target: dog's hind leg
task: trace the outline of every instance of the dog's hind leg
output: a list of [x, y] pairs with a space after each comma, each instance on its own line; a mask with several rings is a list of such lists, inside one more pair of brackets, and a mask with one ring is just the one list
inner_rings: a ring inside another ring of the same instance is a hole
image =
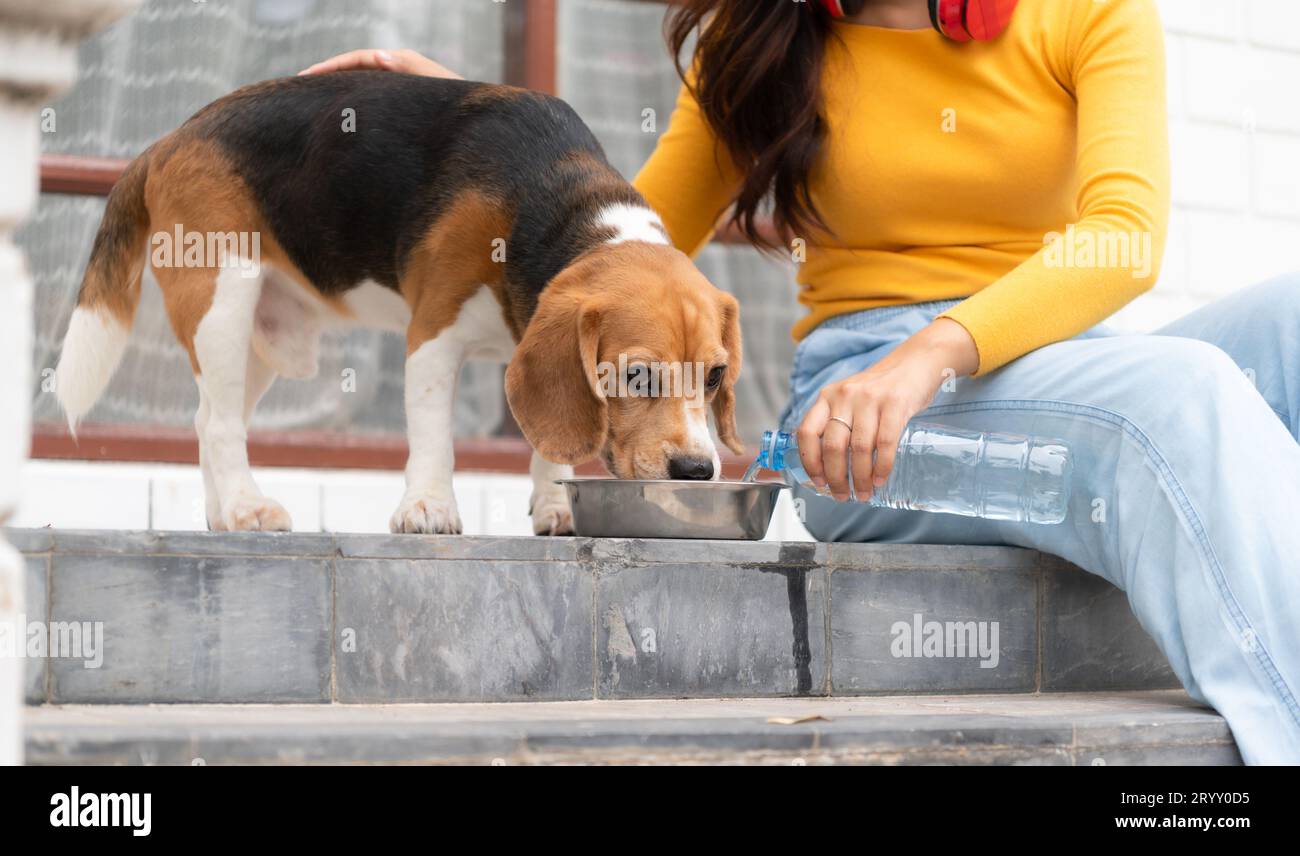
[[[200, 376], [195, 376], [201, 398], [195, 419], [196, 432], [199, 439], [199, 457], [205, 492], [206, 520], [211, 531], [223, 531], [228, 528], [223, 520], [220, 501], [212, 466], [212, 456], [206, 440], [211, 408]], [[257, 404], [276, 378], [276, 373], [251, 349], [248, 358], [245, 387], [244, 423], [247, 428]]]
[[290, 517], [281, 505], [263, 495], [253, 480], [247, 457], [247, 425], [253, 409], [276, 375], [250, 348], [255, 312], [261, 290], [261, 276], [248, 277], [246, 270], [230, 267], [218, 272], [210, 305], [198, 323], [191, 343], [197, 369], [196, 378], [200, 391], [200, 406], [196, 421], [208, 504], [209, 526], [214, 529], [239, 530], [290, 530]]
[[199, 461], [205, 496], [205, 518], [210, 531], [224, 531], [226, 527], [222, 521], [220, 501], [212, 474], [210, 456], [206, 448], [205, 437], [211, 408], [203, 391], [203, 386], [196, 374], [196, 383], [199, 393], [199, 405], [196, 412], [194, 424], [199, 447]]

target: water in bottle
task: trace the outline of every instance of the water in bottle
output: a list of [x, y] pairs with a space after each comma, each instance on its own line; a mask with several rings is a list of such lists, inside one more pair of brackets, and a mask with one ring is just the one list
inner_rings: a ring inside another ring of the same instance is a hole
[[[1007, 521], [1049, 524], [1062, 523], [1067, 513], [1072, 462], [1068, 447], [1060, 440], [999, 433], [984, 433], [931, 424], [910, 422], [902, 435], [891, 476], [867, 501], [870, 506], [945, 513]], [[815, 490], [801, 463], [793, 434], [767, 431], [758, 457], [744, 478], [751, 481], [760, 469], [783, 471], [793, 481]]]

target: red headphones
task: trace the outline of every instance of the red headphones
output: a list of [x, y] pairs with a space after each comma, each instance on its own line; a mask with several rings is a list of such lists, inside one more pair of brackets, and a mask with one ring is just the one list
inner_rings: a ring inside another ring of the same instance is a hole
[[[973, 40], [988, 41], [997, 38], [1009, 24], [1018, 0], [927, 0], [930, 17], [934, 29], [949, 39], [960, 42]], [[860, 11], [864, 4], [863, 0], [822, 0], [823, 5], [833, 17], [839, 18]]]

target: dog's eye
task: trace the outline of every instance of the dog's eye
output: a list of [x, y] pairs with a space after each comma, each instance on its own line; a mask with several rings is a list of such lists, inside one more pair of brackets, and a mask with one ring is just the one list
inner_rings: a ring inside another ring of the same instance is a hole
[[707, 376], [707, 388], [711, 390], [717, 388], [720, 384], [726, 371], [726, 366], [719, 366], [712, 369]]

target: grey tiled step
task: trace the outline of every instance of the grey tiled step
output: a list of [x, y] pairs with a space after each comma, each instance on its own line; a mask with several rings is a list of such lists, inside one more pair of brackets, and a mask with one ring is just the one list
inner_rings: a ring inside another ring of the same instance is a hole
[[[868, 697], [855, 699], [648, 700], [520, 703], [516, 704], [51, 706], [26, 709], [26, 755], [31, 764], [142, 764], [429, 763], [531, 764], [563, 763], [960, 764], [1126, 765], [1131, 764], [1216, 765], [1241, 763], [1225, 722], [1213, 712], [1193, 705], [1179, 690], [1143, 693]], [[822, 718], [790, 725], [772, 718], [809, 716]]]
[[[95, 669], [72, 657], [29, 659], [27, 694], [29, 703], [377, 703], [1001, 692], [1005, 693], [1146, 689], [1178, 686], [1165, 660], [1133, 617], [1122, 592], [1054, 557], [1014, 548], [533, 538], [9, 530], [5, 535], [28, 556], [27, 620], [103, 629], [102, 661]], [[996, 659], [976, 652], [903, 645], [917, 623], [985, 632], [988, 653], [997, 630]]]

